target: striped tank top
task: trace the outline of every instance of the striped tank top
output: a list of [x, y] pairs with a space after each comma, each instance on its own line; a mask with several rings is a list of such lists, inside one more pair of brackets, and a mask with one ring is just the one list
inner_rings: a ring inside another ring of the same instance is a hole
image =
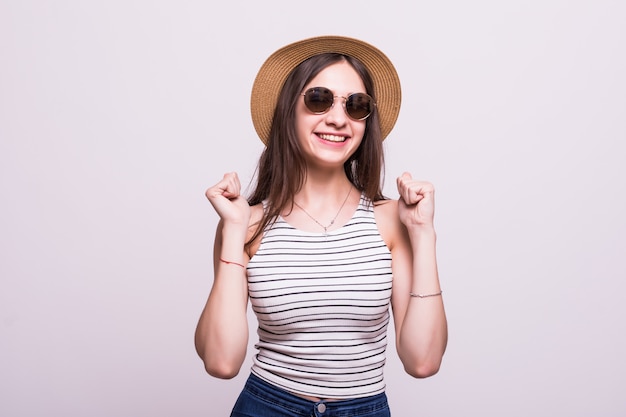
[[264, 232], [259, 248], [247, 265], [248, 287], [252, 308], [258, 320], [258, 352], [253, 358], [252, 373], [280, 388], [299, 394], [323, 398], [355, 398], [378, 394], [385, 390], [383, 371], [387, 341], [387, 329], [390, 318], [389, 305], [392, 285], [391, 254], [379, 233], [374, 216], [373, 204], [362, 195], [358, 207], [350, 221], [339, 229], [324, 233], [305, 232], [292, 227], [281, 216]]

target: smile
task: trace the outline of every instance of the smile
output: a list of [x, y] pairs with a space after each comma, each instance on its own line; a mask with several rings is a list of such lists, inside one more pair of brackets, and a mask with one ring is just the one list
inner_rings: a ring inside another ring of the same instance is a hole
[[328, 134], [318, 134], [318, 136], [322, 139], [326, 141], [335, 142], [343, 142], [347, 139], [345, 136], [341, 136]]

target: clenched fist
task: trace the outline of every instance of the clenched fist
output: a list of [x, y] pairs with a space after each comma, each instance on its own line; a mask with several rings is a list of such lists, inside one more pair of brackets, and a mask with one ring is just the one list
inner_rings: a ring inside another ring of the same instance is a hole
[[407, 228], [411, 226], [433, 226], [434, 216], [434, 188], [432, 184], [428, 182], [413, 179], [410, 173], [406, 172], [397, 178], [397, 187], [400, 195], [398, 207], [400, 219]]

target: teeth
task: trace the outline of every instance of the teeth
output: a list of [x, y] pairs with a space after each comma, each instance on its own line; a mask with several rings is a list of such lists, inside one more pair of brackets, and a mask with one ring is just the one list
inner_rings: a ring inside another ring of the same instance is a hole
[[326, 134], [317, 135], [324, 140], [334, 142], [341, 142], [345, 141], [346, 138], [343, 136], [332, 135]]

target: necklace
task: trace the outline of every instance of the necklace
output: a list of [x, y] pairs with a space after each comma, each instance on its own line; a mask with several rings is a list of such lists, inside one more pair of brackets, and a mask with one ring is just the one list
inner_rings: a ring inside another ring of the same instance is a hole
[[352, 187], [351, 185], [350, 188], [345, 198], [338, 211], [334, 217], [327, 226], [325, 226], [310, 214], [301, 206], [296, 202], [294, 200], [293, 203], [300, 209], [310, 218], [316, 223], [324, 229], [324, 235], [328, 236], [327, 235], [327, 232], [328, 228], [332, 226], [344, 207], [351, 193]]

